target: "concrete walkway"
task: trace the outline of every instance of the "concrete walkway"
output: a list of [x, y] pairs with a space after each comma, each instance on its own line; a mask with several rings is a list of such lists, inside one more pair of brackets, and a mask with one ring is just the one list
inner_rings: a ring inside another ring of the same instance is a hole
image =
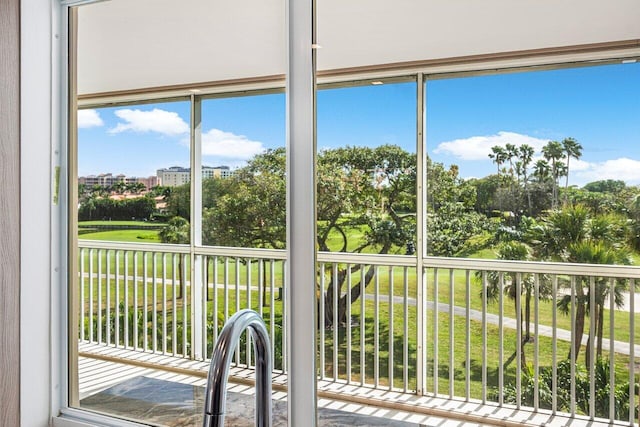
[[[630, 343], [622, 341], [614, 341], [614, 352], [626, 355], [630, 355]], [[564, 329], [556, 328], [556, 335], [557, 339], [570, 342], [571, 340], [571, 331]], [[545, 325], [538, 325], [538, 335], [549, 337], [553, 337], [553, 328]], [[513, 318], [503, 316], [502, 321], [503, 327], [516, 330], [517, 326], [517, 321]], [[487, 324], [500, 325], [500, 318], [498, 314], [486, 313], [486, 320]], [[478, 322], [482, 322], [482, 311], [478, 310], [470, 309], [469, 312], [470, 319]], [[454, 315], [462, 317], [466, 317], [467, 311], [465, 307], [453, 306]], [[438, 312], [449, 313], [450, 309], [450, 305], [445, 303], [438, 303]], [[603, 350], [609, 350], [610, 343], [609, 339], [603, 338]], [[635, 357], [640, 357], [640, 345], [634, 345], [634, 353]], [[404, 297], [394, 297], [394, 304], [402, 304], [404, 301]], [[408, 298], [408, 304], [416, 306], [416, 298]], [[427, 308], [433, 310], [434, 306], [433, 301], [427, 301]], [[583, 346], [587, 344], [588, 335], [584, 335], [582, 341]], [[380, 301], [388, 302], [388, 296], [379, 296]], [[534, 331], [535, 325], [532, 322], [530, 325], [532, 334]], [[373, 296], [367, 294], [367, 299], [373, 299]]]

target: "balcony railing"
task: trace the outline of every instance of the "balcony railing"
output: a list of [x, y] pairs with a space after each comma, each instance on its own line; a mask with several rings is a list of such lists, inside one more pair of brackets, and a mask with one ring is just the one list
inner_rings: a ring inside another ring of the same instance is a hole
[[[318, 253], [318, 303], [319, 379], [371, 388], [538, 411], [632, 425], [638, 418], [638, 386], [640, 370], [640, 328], [636, 328], [634, 298], [640, 270], [632, 267], [436, 258], [418, 259], [406, 256]], [[285, 251], [229, 248], [197, 248], [193, 253], [188, 246], [79, 241], [80, 340], [142, 352], [149, 352], [189, 359], [207, 360], [225, 321], [241, 308], [253, 308], [263, 316], [271, 338], [275, 371], [287, 373], [285, 300], [287, 287]], [[234, 355], [236, 366], [252, 368], [251, 344], [246, 336]], [[625, 303], [624, 311], [615, 304]]]

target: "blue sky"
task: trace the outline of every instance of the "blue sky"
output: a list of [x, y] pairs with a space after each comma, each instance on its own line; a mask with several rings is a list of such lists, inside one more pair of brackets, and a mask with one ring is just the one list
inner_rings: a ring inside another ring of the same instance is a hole
[[[571, 183], [578, 185], [600, 179], [622, 179], [631, 184], [640, 184], [640, 63], [434, 80], [427, 82], [427, 112], [426, 117], [427, 151], [432, 158], [447, 165], [458, 164], [462, 177], [482, 177], [496, 169], [487, 156], [492, 145], [528, 143], [538, 150], [550, 139], [576, 138], [583, 146], [583, 159], [571, 163]], [[188, 101], [80, 111], [79, 116], [79, 175], [108, 172], [139, 176], [154, 175], [156, 169], [175, 165], [189, 166], [188, 134], [189, 106]], [[324, 90], [318, 92], [318, 148], [352, 145], [376, 146], [387, 143], [399, 145], [415, 153], [415, 123], [416, 99], [414, 82]], [[285, 94], [204, 100], [203, 105], [203, 164], [241, 166], [256, 153], [285, 144]]]

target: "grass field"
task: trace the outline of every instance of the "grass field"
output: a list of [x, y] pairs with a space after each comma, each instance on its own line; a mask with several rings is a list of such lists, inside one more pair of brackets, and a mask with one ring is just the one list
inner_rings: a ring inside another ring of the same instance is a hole
[[[79, 238], [89, 240], [148, 243], [161, 243], [158, 228], [164, 226], [164, 223], [159, 223], [143, 221], [81, 221], [78, 225]], [[107, 229], [113, 227], [114, 229]]]
[[152, 227], [163, 226], [166, 224], [162, 223], [143, 221], [107, 221], [102, 220], [98, 221], [80, 221], [78, 224], [79, 228], [89, 227], [96, 226], [127, 226], [134, 227], [132, 226], [141, 227]]
[[160, 243], [161, 241], [157, 230], [142, 230], [135, 229], [131, 230], [120, 230], [98, 231], [94, 231], [82, 234], [81, 238], [89, 240], [112, 241], [127, 242], [150, 243]]

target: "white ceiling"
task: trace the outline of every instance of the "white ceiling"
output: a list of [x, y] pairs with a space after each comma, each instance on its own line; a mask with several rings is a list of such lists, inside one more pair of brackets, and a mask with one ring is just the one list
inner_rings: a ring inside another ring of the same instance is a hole
[[[640, 40], [640, 0], [317, 0], [318, 59], [318, 70], [325, 70], [493, 53], [627, 40]], [[284, 74], [286, 65], [285, 0], [112, 0], [79, 7], [78, 39], [78, 92], [84, 94]]]

